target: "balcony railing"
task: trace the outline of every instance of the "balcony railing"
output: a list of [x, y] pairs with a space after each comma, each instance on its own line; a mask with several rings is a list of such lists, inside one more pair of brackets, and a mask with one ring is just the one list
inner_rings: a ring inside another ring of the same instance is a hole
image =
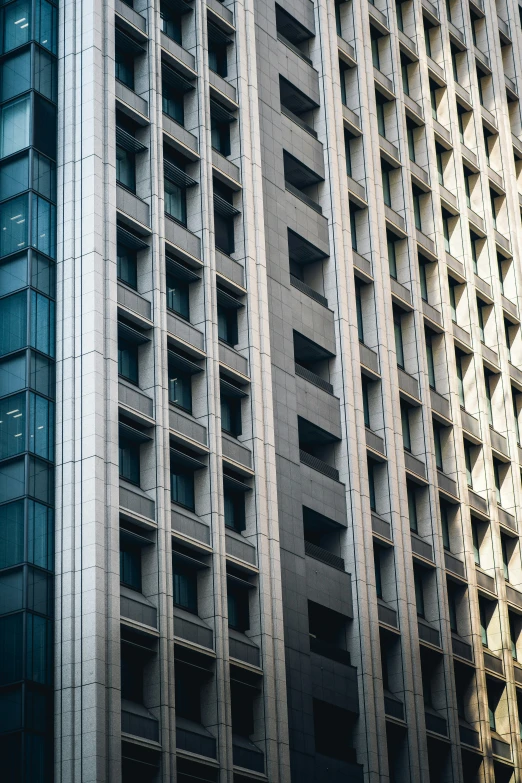
[[233, 764], [236, 766], [264, 774], [264, 755], [260, 750], [246, 747], [233, 738]]
[[351, 665], [350, 653], [346, 650], [340, 648], [330, 643], [310, 635], [310, 650], [314, 653], [346, 665]]
[[479, 732], [471, 728], [466, 726], [460, 725], [459, 728], [460, 739], [461, 743], [465, 744], [471, 747], [480, 748], [480, 737]]
[[326, 298], [322, 295], [317, 292], [312, 288], [300, 280], [295, 276], [291, 274], [290, 279], [291, 285], [303, 293], [316, 301], [325, 307], [328, 307], [328, 302]]
[[333, 386], [315, 373], [309, 370], [296, 362], [295, 367], [295, 374], [300, 377], [325, 391], [333, 396]]
[[305, 451], [300, 450], [300, 461], [309, 467], [331, 478], [336, 481], [339, 481], [339, 471], [335, 468], [329, 465], [322, 460], [312, 455]]
[[404, 706], [402, 702], [394, 698], [390, 697], [385, 694], [384, 697], [385, 715], [395, 718], [399, 720], [404, 720]]
[[344, 559], [315, 544], [305, 540], [305, 553], [309, 556], [315, 559], [323, 562], [339, 570], [344, 571], [345, 569]]
[[425, 712], [426, 730], [444, 736], [448, 736], [447, 722], [445, 718], [441, 716], [434, 714], [430, 712]]
[[285, 187], [287, 191], [291, 192], [294, 196], [302, 201], [306, 204], [312, 209], [318, 213], [322, 215], [322, 210], [321, 206], [310, 197], [298, 188], [293, 185], [287, 181], [285, 181]]

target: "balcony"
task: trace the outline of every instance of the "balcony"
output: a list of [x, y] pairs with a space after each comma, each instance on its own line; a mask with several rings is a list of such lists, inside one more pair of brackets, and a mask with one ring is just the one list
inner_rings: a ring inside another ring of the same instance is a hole
[[362, 366], [370, 370], [372, 375], [375, 376], [380, 377], [378, 354], [360, 341], [359, 346], [360, 361]]
[[345, 665], [351, 665], [350, 653], [346, 650], [342, 649], [331, 643], [310, 635], [310, 651], [313, 653]]
[[430, 387], [430, 399], [432, 411], [438, 419], [442, 418], [444, 423], [451, 421], [451, 413], [450, 404], [448, 400], [434, 389]]
[[119, 493], [119, 501], [120, 513], [129, 516], [134, 520], [142, 518], [148, 522], [155, 523], [155, 502], [143, 493], [120, 484]]
[[451, 478], [446, 474], [439, 470], [437, 470], [437, 482], [439, 491], [448, 495], [452, 497], [448, 498], [451, 502], [458, 501], [459, 496], [458, 487], [457, 483]]
[[496, 595], [496, 590], [495, 581], [494, 577], [486, 573], [482, 570], [476, 566], [476, 575], [477, 587], [481, 588], [491, 595]]
[[233, 735], [232, 739], [233, 761], [234, 767], [240, 767], [244, 769], [248, 769], [261, 774], [264, 774], [264, 754], [259, 748], [245, 738]]
[[418, 628], [419, 640], [438, 648], [440, 647], [440, 634], [438, 630], [422, 618], [418, 618]]
[[330, 394], [333, 395], [334, 390], [332, 384], [325, 380], [315, 373], [297, 363], [295, 365], [295, 374], [300, 377], [325, 391]]
[[429, 711], [425, 710], [425, 717], [426, 731], [446, 737], [448, 736], [448, 731], [447, 722], [445, 718], [434, 711]]
[[116, 204], [118, 212], [120, 213], [119, 217], [122, 222], [126, 222], [129, 227], [138, 233], [145, 234], [150, 234], [150, 208], [148, 204], [133, 193], [119, 185], [116, 186]]
[[466, 577], [465, 565], [463, 561], [456, 557], [448, 551], [444, 551], [445, 568], [450, 572], [458, 576], [463, 579], [467, 578]]
[[402, 721], [405, 719], [404, 714], [404, 704], [398, 699], [385, 691], [384, 694], [384, 699], [385, 715], [396, 719]]
[[413, 401], [418, 405], [420, 401], [420, 396], [419, 385], [417, 379], [407, 373], [398, 366], [398, 380], [399, 390], [405, 394], [409, 402]]
[[475, 749], [480, 749], [481, 745], [480, 740], [480, 733], [474, 729], [470, 727], [460, 724], [459, 727], [460, 742], [463, 744]]
[[180, 717], [176, 717], [176, 749], [192, 753], [209, 758], [216, 758], [217, 752], [215, 738], [201, 725]]
[[501, 658], [484, 649], [483, 651], [484, 665], [486, 669], [492, 672], [501, 676], [504, 676], [504, 671], [503, 662]]
[[378, 599], [378, 618], [379, 622], [394, 628], [398, 628], [398, 618], [396, 610], [395, 610], [387, 605], [382, 601]]
[[321, 459], [317, 458], [305, 451], [300, 450], [300, 462], [317, 471], [331, 478], [336, 481], [339, 481], [339, 474], [338, 470], [329, 465]]
[[292, 274], [290, 274], [290, 282], [292, 286], [303, 293], [316, 301], [324, 307], [328, 308], [328, 300], [323, 295], [319, 293], [302, 281], [299, 278]]
[[511, 747], [509, 743], [499, 738], [492, 737], [492, 751], [493, 755], [501, 758], [505, 760], [511, 761]]
[[489, 510], [488, 509], [488, 501], [468, 487], [468, 502], [472, 509], [480, 513], [484, 517], [488, 517]]
[[469, 662], [473, 662], [473, 651], [472, 646], [459, 637], [455, 634], [452, 634], [452, 650], [454, 655], [465, 660]]
[[139, 704], [122, 699], [121, 706], [121, 729], [122, 733], [134, 736], [155, 743], [159, 743], [159, 723], [144, 706]]
[[412, 554], [420, 557], [433, 563], [433, 549], [431, 545], [416, 535], [412, 533], [411, 536], [411, 540]]

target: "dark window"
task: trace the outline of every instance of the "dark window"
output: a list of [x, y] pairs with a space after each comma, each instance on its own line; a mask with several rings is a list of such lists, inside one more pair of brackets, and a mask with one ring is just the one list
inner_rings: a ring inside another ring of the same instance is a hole
[[368, 460], [368, 474], [369, 492], [370, 504], [371, 510], [375, 511], [377, 510], [376, 505], [375, 477], [375, 464], [372, 460]]
[[401, 420], [402, 426], [403, 444], [405, 451], [411, 452], [411, 436], [409, 416], [409, 408], [405, 404], [401, 404]]
[[120, 477], [136, 485], [140, 484], [140, 448], [138, 444], [124, 437], [120, 437], [119, 446], [119, 473]]
[[256, 690], [248, 685], [232, 678], [230, 684], [231, 710], [232, 730], [233, 734], [243, 737], [250, 737], [254, 732], [255, 727], [254, 718], [254, 702], [256, 695]]
[[197, 593], [197, 571], [180, 563], [174, 555], [173, 560], [173, 596], [174, 604], [196, 615], [198, 610]]
[[132, 652], [128, 649], [126, 644], [122, 644], [121, 653], [121, 698], [140, 704], [143, 704], [143, 695], [144, 685], [143, 666], [141, 660]]
[[224, 485], [224, 516], [225, 526], [240, 532], [245, 529], [245, 500], [244, 493], [239, 491], [237, 492]]
[[136, 252], [129, 249], [118, 243], [117, 248], [117, 276], [119, 280], [136, 290], [137, 288], [137, 256]]
[[221, 427], [223, 431], [235, 437], [240, 436], [242, 431], [241, 412], [241, 398], [224, 396], [223, 391], [221, 393]]
[[397, 363], [400, 368], [404, 369], [404, 354], [402, 334], [402, 323], [400, 314], [396, 313], [394, 315], [394, 329], [395, 343], [397, 359]]
[[361, 293], [361, 289], [362, 285], [357, 278], [355, 281], [355, 287], [356, 309], [357, 320], [358, 336], [360, 341], [364, 343], [364, 325], [362, 308]]
[[182, 22], [181, 15], [175, 12], [171, 6], [164, 2], [160, 3], [160, 28], [163, 33], [182, 46]]
[[435, 368], [433, 346], [433, 339], [430, 334], [426, 334], [426, 351], [427, 357], [428, 373], [429, 383], [431, 388], [436, 389], [436, 383]]
[[134, 384], [138, 385], [139, 380], [138, 365], [138, 347], [136, 344], [119, 337], [118, 342], [118, 374], [122, 377]]
[[361, 380], [362, 384], [363, 409], [364, 415], [364, 422], [366, 427], [371, 428], [370, 423], [370, 411], [369, 400], [368, 387], [369, 383], [368, 379], [363, 375]]
[[226, 122], [222, 122], [211, 116], [211, 143], [213, 148], [225, 157], [229, 156], [231, 151], [230, 124]]
[[186, 190], [165, 177], [164, 183], [165, 211], [167, 215], [186, 227], [187, 221], [186, 198]]
[[381, 165], [382, 178], [383, 194], [383, 198], [385, 205], [391, 207], [392, 205], [391, 193], [390, 178], [390, 174], [389, 169], [385, 166]]
[[414, 580], [415, 592], [417, 615], [421, 617], [425, 617], [424, 592], [423, 576], [419, 569], [414, 569]]
[[357, 233], [356, 210], [353, 204], [351, 203], [349, 204], [350, 218], [350, 223], [351, 239], [352, 249], [357, 252]]
[[355, 751], [352, 746], [353, 727], [355, 716], [346, 710], [332, 704], [314, 699], [313, 704], [314, 729], [315, 747], [316, 753], [343, 761], [352, 763], [356, 761]]
[[[226, 78], [228, 74], [228, 66], [227, 45], [216, 40], [209, 34], [208, 43], [208, 59], [209, 69], [224, 78]], [[209, 24], [209, 29], [218, 29], [211, 27]]]
[[228, 626], [240, 632], [243, 632], [249, 629], [249, 602], [248, 589], [244, 589], [232, 584], [228, 580], [227, 585]]
[[234, 228], [233, 219], [222, 215], [214, 211], [214, 220], [215, 244], [217, 249], [228, 255], [232, 255], [235, 249], [234, 234]]
[[170, 362], [169, 367], [169, 376], [168, 380], [169, 402], [189, 412], [192, 412], [192, 386], [191, 375], [174, 364]]
[[381, 599], [383, 598], [382, 583], [382, 572], [381, 561], [382, 551], [379, 546], [374, 546], [374, 564], [376, 584], [376, 591], [377, 597]]
[[115, 78], [134, 91], [134, 61], [133, 57], [130, 53], [126, 52], [120, 47], [116, 45], [115, 52]]
[[449, 522], [449, 514], [447, 505], [445, 503], [441, 503], [440, 508], [441, 520], [441, 524], [443, 543], [444, 550], [451, 551], [450, 545]]
[[397, 270], [396, 253], [395, 240], [391, 234], [387, 234], [387, 245], [388, 255], [389, 271], [392, 278], [397, 279]]
[[413, 486], [409, 482], [407, 485], [408, 509], [410, 530], [416, 533], [418, 532], [418, 517], [417, 513], [416, 492]]
[[141, 576], [141, 547], [129, 541], [122, 536], [120, 542], [120, 579], [121, 583], [137, 591], [141, 591], [142, 587]]
[[477, 524], [472, 521], [471, 527], [473, 547], [474, 561], [476, 565], [480, 566], [480, 543], [479, 541]]
[[436, 466], [438, 470], [443, 471], [443, 453], [441, 437], [441, 428], [437, 423], [433, 422], [433, 430], [434, 442], [435, 454]]
[[191, 471], [175, 463], [171, 463], [171, 501], [194, 511], [195, 506], [194, 485], [194, 477]]
[[122, 147], [116, 145], [116, 177], [117, 183], [123, 186], [134, 193], [136, 189], [135, 164], [135, 155]]
[[197, 723], [201, 723], [201, 682], [199, 678], [192, 673], [192, 667], [179, 661], [175, 662], [175, 705], [176, 715], [180, 717]]
[[488, 624], [488, 614], [485, 600], [480, 598], [479, 599], [479, 613], [480, 621], [481, 637], [483, 646], [488, 647], [488, 636], [487, 632]]
[[424, 301], [428, 302], [428, 292], [426, 270], [426, 264], [421, 260], [419, 260], [419, 275], [421, 292], [421, 296]]
[[171, 274], [167, 274], [166, 282], [167, 290], [167, 306], [168, 308], [188, 321], [190, 318], [189, 295], [189, 283]]
[[455, 587], [448, 582], [447, 591], [448, 597], [448, 601], [450, 624], [450, 628], [453, 633], [458, 633], [457, 611], [456, 592]]
[[218, 304], [217, 308], [218, 316], [218, 337], [229, 345], [234, 346], [238, 343], [237, 311], [231, 308], [227, 308], [222, 305]]
[[163, 80], [162, 85], [162, 111], [172, 119], [182, 126], [184, 125], [184, 93], [174, 87]]

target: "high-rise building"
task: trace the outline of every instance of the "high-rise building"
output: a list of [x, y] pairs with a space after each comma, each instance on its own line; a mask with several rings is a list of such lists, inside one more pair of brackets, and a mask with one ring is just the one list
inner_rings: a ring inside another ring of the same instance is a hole
[[3, 0], [0, 4], [0, 779], [13, 783], [522, 783], [522, 339], [519, 309], [522, 303], [522, 7], [514, 0], [226, 0]]

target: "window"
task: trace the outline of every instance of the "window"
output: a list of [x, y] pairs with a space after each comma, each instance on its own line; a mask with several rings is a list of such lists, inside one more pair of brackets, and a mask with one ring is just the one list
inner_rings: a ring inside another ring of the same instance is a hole
[[192, 389], [191, 374], [174, 363], [170, 362], [169, 367], [168, 389], [169, 395], [169, 402], [191, 413], [192, 411]]
[[229, 627], [241, 632], [243, 632], [249, 629], [249, 598], [247, 589], [237, 586], [230, 581], [232, 580], [227, 580], [228, 623]]
[[360, 281], [356, 279], [355, 284], [356, 312], [357, 317], [357, 321], [358, 335], [360, 342], [364, 343], [364, 325], [362, 308], [361, 293], [361, 285]]
[[415, 228], [420, 231], [422, 231], [422, 221], [420, 199], [420, 193], [415, 187], [412, 194], [414, 214], [414, 218]]
[[208, 25], [208, 59], [209, 69], [224, 78], [228, 76], [228, 65], [227, 46], [231, 42], [221, 30], [215, 25], [209, 22]]
[[486, 157], [488, 165], [490, 165], [490, 155], [489, 138], [491, 134], [487, 131], [485, 127], [483, 127], [484, 145]]
[[385, 205], [391, 207], [391, 199], [390, 173], [388, 168], [381, 162], [382, 183], [383, 189], [383, 198]]
[[234, 491], [231, 487], [227, 486], [227, 479], [225, 475], [224, 480], [224, 514], [225, 526], [238, 532], [242, 532], [245, 528], [245, 500], [244, 493], [240, 491]]
[[357, 231], [356, 214], [356, 210], [351, 201], [349, 205], [350, 215], [350, 220], [351, 242], [352, 248], [356, 253], [358, 248], [357, 239]]
[[346, 165], [346, 172], [349, 177], [352, 177], [352, 158], [351, 153], [350, 138], [345, 131], [344, 138], [345, 145]]
[[410, 92], [409, 91], [409, 83], [408, 64], [407, 60], [401, 57], [401, 62], [402, 84], [404, 93], [409, 96]]
[[225, 216], [219, 213], [214, 209], [214, 216], [215, 247], [227, 255], [232, 255], [235, 249], [234, 228], [233, 218]]
[[486, 306], [482, 304], [481, 300], [477, 299], [477, 303], [478, 323], [481, 342], [485, 343], [484, 342], [485, 335], [484, 332], [484, 320], [483, 307]]
[[165, 177], [164, 182], [165, 210], [166, 214], [186, 227], [187, 222], [186, 203], [186, 192], [185, 188], [181, 187]]
[[[497, 266], [500, 285], [501, 293], [503, 294], [505, 293], [504, 288], [504, 278], [503, 261], [501, 257], [497, 255]], [[493, 204], [493, 209], [494, 207], [494, 202]]]
[[444, 240], [444, 246], [445, 252], [451, 254], [450, 237], [449, 214], [443, 211], [442, 216], [443, 234]]
[[410, 531], [417, 533], [418, 531], [418, 517], [417, 513], [416, 492], [414, 487], [409, 483], [407, 483], [408, 512], [409, 516], [409, 521]]
[[120, 337], [118, 339], [118, 374], [122, 377], [134, 384], [138, 385], [139, 381], [138, 362], [138, 345]]
[[409, 157], [412, 162], [416, 162], [415, 143], [414, 129], [412, 125], [408, 124], [407, 127], [407, 135], [408, 151]]
[[136, 252], [118, 243], [117, 248], [117, 276], [119, 280], [134, 289], [137, 290], [137, 256]]
[[439, 185], [444, 186], [444, 172], [442, 156], [444, 151], [439, 145], [436, 145], [436, 156], [438, 176]]
[[231, 308], [227, 308], [222, 305], [218, 304], [217, 308], [218, 316], [218, 335], [219, 339], [232, 346], [236, 345], [238, 341], [237, 311]]
[[474, 487], [473, 486], [472, 460], [471, 457], [471, 445], [468, 441], [464, 441], [464, 450], [466, 473], [467, 483], [470, 488]]
[[176, 88], [164, 79], [162, 83], [162, 111], [168, 116], [180, 125], [184, 125], [184, 93]]
[[421, 296], [424, 301], [428, 302], [428, 293], [426, 271], [426, 263], [419, 258], [419, 275], [421, 292]]
[[362, 387], [363, 406], [364, 420], [365, 426], [371, 430], [370, 421], [370, 411], [369, 400], [368, 387], [369, 383], [368, 379], [363, 375], [361, 379]]
[[125, 187], [132, 192], [136, 192], [135, 163], [135, 155], [122, 147], [116, 145], [116, 179], [118, 184]]
[[177, 14], [171, 6], [164, 2], [160, 2], [160, 28], [163, 33], [180, 45], [182, 45], [182, 24], [181, 15]]
[[30, 107], [31, 105], [29, 96], [24, 96], [4, 105], [0, 110], [0, 157], [5, 157], [29, 146], [30, 141], [31, 115]]
[[501, 500], [501, 484], [502, 484], [500, 472], [500, 465], [498, 461], [494, 459], [493, 461], [494, 477], [495, 486], [496, 500], [499, 505], [502, 505]]
[[477, 240], [474, 235], [470, 233], [470, 240], [471, 252], [473, 264], [473, 270], [475, 274], [478, 274], [478, 261], [477, 244]]
[[376, 589], [377, 597], [381, 599], [383, 598], [382, 585], [381, 557], [381, 548], [378, 546], [374, 546], [374, 563], [376, 583]]
[[452, 318], [453, 322], [457, 323], [457, 306], [456, 295], [455, 290], [458, 284], [453, 278], [448, 278], [449, 296], [449, 300]]
[[472, 521], [471, 524], [472, 539], [473, 547], [474, 561], [476, 565], [480, 566], [480, 544], [478, 534], [478, 528], [476, 523]]
[[464, 110], [457, 103], [457, 110], [458, 122], [460, 142], [463, 144], [465, 143], [464, 132], [464, 125], [463, 116]]
[[176, 556], [173, 552], [173, 598], [174, 604], [196, 615], [198, 610], [197, 593], [197, 571], [184, 565]]
[[424, 593], [423, 577], [421, 572], [417, 567], [414, 571], [414, 578], [415, 594], [417, 614], [420, 617], [424, 618], [425, 614]]
[[[511, 647], [511, 653], [514, 661], [518, 661], [517, 648], [517, 640], [518, 636], [517, 629], [517, 622], [511, 612], [508, 612], [509, 620], [510, 639]], [[520, 712], [520, 706], [519, 708], [519, 714]]]
[[508, 356], [508, 360], [511, 361], [511, 337], [510, 330], [511, 324], [504, 318], [504, 326], [506, 345]]
[[190, 320], [189, 293], [189, 285], [188, 281], [179, 278], [171, 274], [167, 274], [166, 282], [167, 292], [167, 308], [188, 321]]
[[394, 313], [394, 329], [395, 343], [397, 359], [397, 363], [400, 368], [404, 370], [404, 351], [403, 347], [402, 326], [401, 317], [398, 313]]
[[117, 80], [121, 82], [132, 90], [134, 90], [134, 60], [132, 54], [129, 53], [123, 50], [120, 46], [116, 45], [115, 52], [115, 76]]
[[470, 179], [471, 173], [468, 173], [466, 169], [464, 169], [464, 181], [465, 185], [466, 203], [467, 207], [471, 209], [471, 196]]
[[389, 268], [390, 274], [392, 278], [397, 279], [397, 270], [396, 251], [395, 242], [392, 235], [388, 233], [387, 236], [387, 242], [388, 258]]
[[458, 633], [457, 611], [456, 592], [454, 586], [448, 583], [447, 587], [448, 603], [450, 624], [450, 628], [453, 633]]
[[378, 133], [384, 138], [386, 138], [386, 128], [384, 107], [384, 103], [382, 98], [377, 95], [376, 108], [378, 127]]
[[518, 394], [512, 386], [512, 399], [515, 429], [518, 444], [520, 445], [521, 439], [520, 434], [519, 415]]
[[129, 649], [128, 645], [122, 644], [121, 647], [121, 698], [139, 704], [143, 704], [144, 677], [142, 660]]
[[194, 479], [193, 472], [171, 460], [171, 501], [180, 505], [193, 511], [195, 510]]
[[371, 37], [372, 59], [373, 65], [377, 70], [381, 70], [380, 69], [379, 38], [379, 37], [374, 28], [370, 26], [371, 33]]
[[120, 436], [119, 443], [119, 474], [122, 479], [139, 486], [140, 482], [140, 448], [139, 444], [129, 439]]
[[405, 404], [401, 404], [401, 420], [402, 426], [403, 446], [406, 451], [411, 452], [411, 437], [409, 415], [409, 409]]
[[347, 762], [356, 763], [355, 751], [352, 746], [352, 739], [354, 716], [346, 710], [332, 704], [314, 699], [313, 708], [315, 751], [321, 755]]
[[502, 559], [503, 571], [504, 579], [508, 582], [510, 581], [509, 576], [509, 561], [510, 559], [508, 551], [508, 542], [505, 536], [501, 536], [501, 543]]
[[440, 503], [441, 524], [443, 543], [444, 550], [451, 551], [450, 543], [449, 522], [449, 517], [448, 506], [444, 503]]
[[177, 659], [175, 666], [175, 707], [176, 715], [189, 721], [196, 723], [201, 723], [201, 690], [203, 670], [199, 671], [190, 665], [184, 665], [182, 661]]
[[213, 148], [222, 155], [226, 157], [230, 156], [231, 150], [230, 125], [228, 122], [221, 122], [211, 114], [211, 143]]
[[455, 355], [456, 367], [457, 383], [459, 399], [461, 407], [465, 409], [464, 383], [464, 376], [462, 364], [462, 355], [457, 351]]
[[437, 96], [436, 93], [438, 88], [439, 87], [430, 81], [430, 96], [432, 115], [432, 117], [436, 122], [438, 118]]
[[433, 344], [433, 336], [430, 334], [426, 334], [426, 349], [428, 370], [428, 374], [429, 384], [431, 388], [436, 389], [436, 380], [434, 359]]
[[222, 431], [235, 437], [240, 436], [242, 431], [241, 414], [241, 399], [225, 395], [222, 389], [221, 394], [221, 425]]
[[370, 507], [372, 511], [377, 511], [376, 502], [375, 479], [375, 464], [369, 459], [367, 463], [368, 469], [369, 497], [370, 501]]
[[431, 58], [432, 56], [431, 41], [430, 34], [430, 30], [427, 23], [425, 19], [423, 19], [424, 23], [424, 31], [425, 47], [427, 56]]
[[484, 367], [484, 375], [485, 393], [487, 406], [488, 418], [489, 427], [493, 427], [493, 414], [492, 401], [490, 381], [490, 375]]
[[433, 425], [434, 445], [436, 466], [438, 470], [443, 471], [443, 454], [441, 438], [441, 427], [434, 422]]
[[141, 592], [142, 586], [141, 561], [141, 550], [140, 546], [132, 542], [122, 535], [120, 541], [120, 580], [122, 584], [134, 590]]

